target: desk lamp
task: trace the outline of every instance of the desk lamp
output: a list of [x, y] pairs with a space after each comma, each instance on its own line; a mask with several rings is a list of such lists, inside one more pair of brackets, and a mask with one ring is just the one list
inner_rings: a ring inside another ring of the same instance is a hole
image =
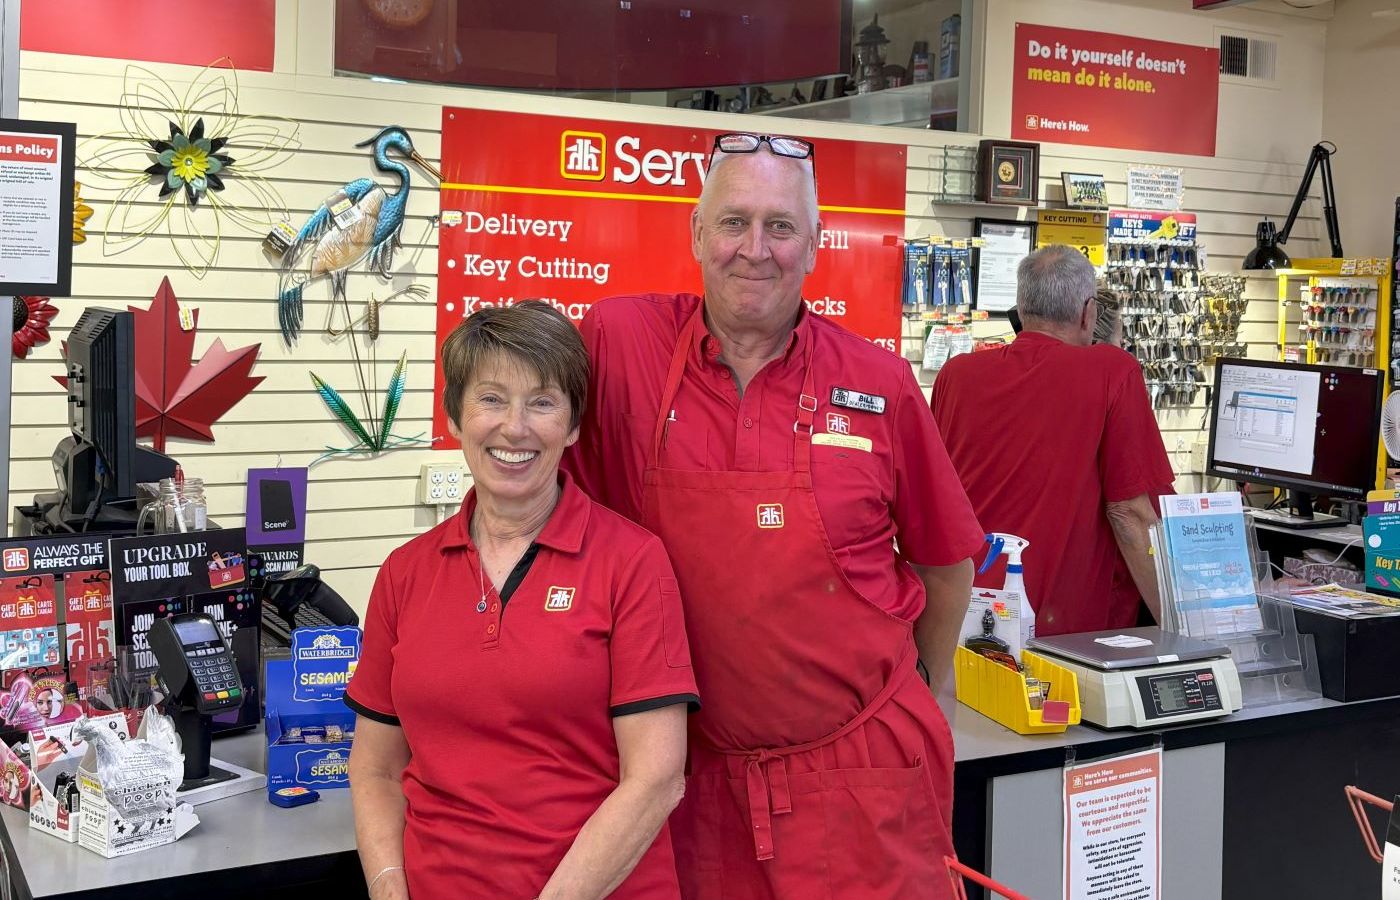
[[1333, 258], [1344, 257], [1335, 207], [1335, 195], [1330, 160], [1336, 151], [1335, 145], [1328, 141], [1321, 141], [1312, 148], [1305, 172], [1282, 231], [1276, 232], [1273, 223], [1266, 219], [1258, 224], [1256, 247], [1245, 257], [1242, 268], [1246, 270], [1271, 270], [1291, 267], [1291, 260], [1279, 245], [1286, 243], [1316, 174], [1321, 168], [1323, 213]]

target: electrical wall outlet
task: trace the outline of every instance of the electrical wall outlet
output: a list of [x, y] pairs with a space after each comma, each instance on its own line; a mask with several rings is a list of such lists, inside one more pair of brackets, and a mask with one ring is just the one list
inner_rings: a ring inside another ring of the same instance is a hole
[[1208, 439], [1201, 438], [1194, 441], [1191, 447], [1191, 452], [1190, 461], [1191, 471], [1197, 473], [1205, 473], [1208, 450]]
[[455, 506], [461, 503], [470, 485], [470, 474], [463, 461], [452, 463], [425, 463], [420, 466], [420, 476], [418, 488], [418, 503], [431, 506], [450, 505]]

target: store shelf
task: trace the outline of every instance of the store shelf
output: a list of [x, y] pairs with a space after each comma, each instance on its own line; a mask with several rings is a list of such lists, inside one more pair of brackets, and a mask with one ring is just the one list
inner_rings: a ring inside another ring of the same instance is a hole
[[754, 110], [755, 114], [781, 117], [875, 125], [927, 127], [931, 115], [955, 115], [958, 110], [958, 77], [907, 85], [866, 94], [861, 94], [766, 110]]

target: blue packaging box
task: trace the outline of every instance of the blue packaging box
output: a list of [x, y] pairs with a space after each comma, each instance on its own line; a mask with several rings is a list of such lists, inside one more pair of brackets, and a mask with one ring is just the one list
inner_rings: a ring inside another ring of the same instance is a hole
[[297, 785], [317, 790], [348, 787], [348, 769], [351, 741], [288, 742], [290, 728], [322, 734], [328, 725], [338, 727], [348, 734], [354, 732], [355, 714], [344, 704], [344, 693], [360, 656], [361, 631], [355, 627], [297, 629], [293, 633], [292, 659], [267, 661], [265, 728], [267, 743], [267, 774], [269, 791]]

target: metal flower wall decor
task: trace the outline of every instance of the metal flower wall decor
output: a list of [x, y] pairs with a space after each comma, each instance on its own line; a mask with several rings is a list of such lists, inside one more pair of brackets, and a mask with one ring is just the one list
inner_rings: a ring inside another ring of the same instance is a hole
[[85, 243], [87, 238], [85, 229], [87, 221], [91, 218], [94, 212], [93, 208], [82, 201], [81, 192], [82, 184], [75, 182], [74, 187], [74, 208], [72, 241], [75, 245]]
[[17, 296], [13, 298], [12, 329], [12, 352], [14, 357], [26, 359], [31, 349], [50, 340], [49, 324], [59, 311], [49, 303], [49, 298], [37, 296]]
[[208, 138], [204, 136], [204, 121], [199, 117], [187, 137], [176, 122], [169, 122], [170, 140], [150, 140], [150, 145], [158, 154], [154, 163], [144, 171], [148, 174], [158, 177], [165, 182], [160, 191], [161, 198], [184, 187], [186, 198], [191, 205], [197, 204], [208, 190], [223, 191], [224, 185], [219, 173], [234, 162], [233, 158], [219, 152], [227, 143], [227, 138]]
[[285, 119], [245, 114], [240, 111], [237, 72], [225, 58], [200, 71], [182, 92], [143, 66], [127, 66], [118, 110], [122, 128], [84, 141], [77, 158], [89, 187], [105, 191], [112, 205], [103, 228], [103, 255], [110, 256], [130, 250], [159, 233], [168, 238], [181, 264], [198, 278], [217, 264], [224, 232], [233, 230], [261, 236], [288, 215], [284, 199], [264, 174], [287, 160], [300, 147], [298, 123]]

